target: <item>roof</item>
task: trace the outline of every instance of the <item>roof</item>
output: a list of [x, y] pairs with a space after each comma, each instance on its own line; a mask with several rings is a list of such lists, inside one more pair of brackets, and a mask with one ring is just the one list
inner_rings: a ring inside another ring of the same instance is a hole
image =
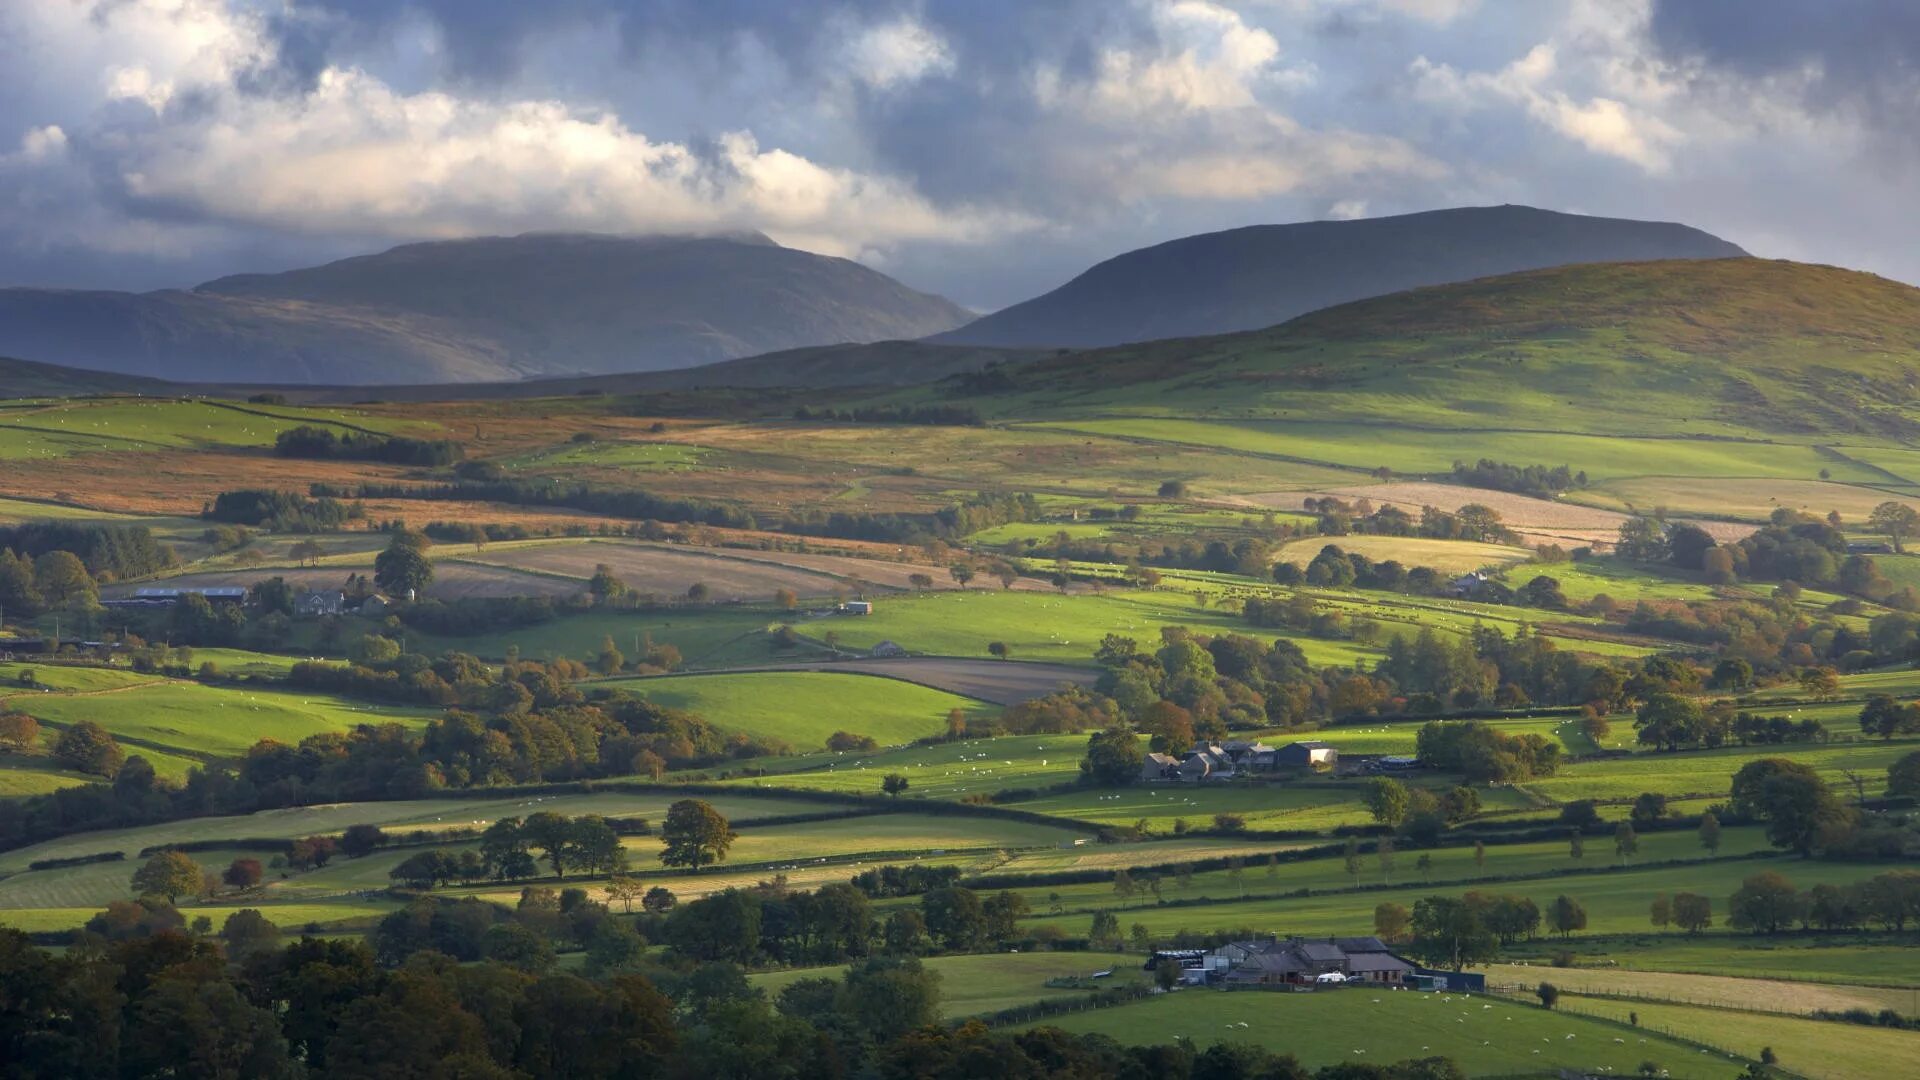
[[1349, 954], [1347, 959], [1350, 970], [1354, 972], [1391, 971], [1412, 971], [1416, 966], [1389, 952], [1358, 952]]
[[1346, 960], [1346, 954], [1340, 947], [1330, 942], [1303, 942], [1294, 943], [1293, 947], [1302, 956], [1308, 960], [1317, 963], [1337, 963]]
[[1333, 939], [1334, 944], [1348, 953], [1378, 953], [1390, 951], [1389, 946], [1376, 936], [1369, 935], [1357, 937], [1337, 937]]
[[167, 588], [148, 587], [135, 590], [134, 597], [140, 599], [154, 599], [177, 598], [184, 595], [199, 595], [207, 597], [245, 597], [247, 590], [242, 587]]
[[1179, 764], [1178, 760], [1166, 754], [1157, 752], [1146, 755], [1145, 761], [1167, 767], [1175, 766]]
[[1281, 749], [1303, 748], [1308, 749], [1333, 749], [1332, 744], [1321, 741], [1313, 740], [1291, 742]]

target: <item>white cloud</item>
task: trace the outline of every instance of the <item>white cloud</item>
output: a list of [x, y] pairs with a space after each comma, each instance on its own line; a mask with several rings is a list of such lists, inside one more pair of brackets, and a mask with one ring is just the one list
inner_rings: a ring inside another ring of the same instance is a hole
[[1610, 97], [1595, 95], [1578, 98], [1555, 85], [1562, 73], [1556, 48], [1544, 42], [1496, 72], [1460, 72], [1449, 65], [1418, 57], [1409, 67], [1417, 95], [1428, 103], [1463, 111], [1501, 103], [1520, 105], [1531, 118], [1592, 151], [1631, 162], [1649, 173], [1663, 173], [1670, 167], [1672, 151], [1683, 141], [1683, 133], [1655, 114]]
[[916, 20], [905, 17], [863, 28], [854, 34], [845, 49], [843, 59], [852, 77], [874, 88], [884, 90], [932, 76], [951, 74], [956, 66], [948, 45], [940, 35]]
[[1327, 216], [1335, 220], [1353, 220], [1367, 217], [1368, 201], [1364, 199], [1345, 199], [1336, 202], [1329, 208]]

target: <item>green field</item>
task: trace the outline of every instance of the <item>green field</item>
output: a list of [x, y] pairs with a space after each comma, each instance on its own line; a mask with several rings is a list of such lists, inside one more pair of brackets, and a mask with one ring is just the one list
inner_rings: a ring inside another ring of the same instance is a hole
[[37, 408], [0, 413], [0, 457], [46, 458], [98, 450], [136, 450], [216, 446], [235, 447], [270, 445], [281, 432], [304, 425], [371, 429], [391, 433], [431, 431], [432, 425], [378, 416], [351, 409], [276, 406], [267, 412], [201, 401], [116, 398], [72, 401]]
[[769, 770], [770, 776], [737, 779], [731, 782], [741, 787], [771, 786], [871, 793], [879, 791], [882, 778], [891, 773], [903, 774], [911, 784], [906, 797], [951, 799], [1016, 787], [1033, 787], [1074, 780], [1086, 743], [1085, 735], [1047, 735], [1039, 736], [1014, 736], [884, 750], [871, 754], [817, 754], [787, 758], [757, 758], [746, 764]]
[[[1038, 953], [940, 956], [924, 959], [925, 968], [939, 975], [942, 1016], [953, 1019], [989, 1013], [1047, 998], [1074, 996], [1076, 990], [1044, 986], [1048, 978], [1086, 976], [1108, 969], [1113, 975], [1100, 981], [1105, 986], [1146, 981], [1139, 955], [1086, 952], [1042, 952]], [[845, 967], [830, 966], [765, 972], [750, 976], [750, 982], [774, 998], [788, 985], [806, 978], [839, 978]]]
[[[1588, 934], [1631, 933], [1649, 929], [1648, 906], [1656, 895], [1681, 889], [1709, 896], [1716, 916], [1714, 934], [1728, 936], [1723, 927], [1727, 899], [1747, 877], [1768, 869], [1779, 870], [1803, 890], [1821, 882], [1845, 883], [1864, 879], [1884, 870], [1884, 866], [1802, 861], [1778, 856], [1765, 859], [1725, 859], [1689, 864], [1682, 870], [1630, 866], [1618, 869], [1611, 846], [1595, 837], [1583, 860], [1565, 859], [1565, 867], [1605, 868], [1603, 872], [1574, 872], [1558, 876], [1476, 886], [1483, 890], [1531, 897], [1543, 912], [1558, 895], [1566, 894], [1583, 903], [1589, 917]], [[1396, 855], [1391, 887], [1322, 893], [1310, 896], [1238, 899], [1231, 887], [1214, 889], [1219, 902], [1181, 906], [1141, 907], [1123, 912], [1122, 924], [1142, 923], [1158, 937], [1184, 930], [1211, 931], [1250, 929], [1265, 932], [1316, 935], [1350, 934], [1371, 927], [1371, 912], [1378, 903], [1393, 902], [1411, 908], [1421, 898], [1438, 892], [1456, 896], [1467, 888], [1422, 886], [1414, 864], [1417, 853], [1402, 851]], [[1086, 914], [1034, 916], [1035, 925], [1056, 925], [1071, 933], [1085, 933], [1090, 919]], [[1162, 896], [1169, 900], [1191, 901], [1208, 894], [1198, 880], [1187, 890], [1163, 881]], [[1362, 883], [1381, 885], [1386, 880], [1374, 858], [1362, 856]], [[1248, 871], [1246, 889], [1252, 891], [1260, 874]]]
[[[87, 719], [102, 725], [134, 753], [151, 747], [180, 756], [236, 756], [263, 738], [292, 744], [312, 734], [345, 730], [357, 724], [395, 722], [420, 727], [433, 713], [427, 710], [369, 705], [323, 695], [172, 681], [140, 680], [123, 687], [94, 693], [26, 695], [10, 699], [11, 705], [56, 728]], [[157, 771], [176, 776], [178, 757], [162, 770], [162, 760], [153, 759]], [[99, 676], [117, 676], [130, 673], [100, 671]]]
[[1654, 1060], [1673, 1078], [1723, 1078], [1737, 1073], [1742, 1064], [1728, 1062], [1724, 1055], [1701, 1055], [1698, 1047], [1652, 1033], [1503, 1000], [1450, 994], [1387, 991], [1355, 987], [1314, 993], [1228, 992], [1194, 989], [1114, 1007], [1050, 1018], [1042, 1023], [1072, 1032], [1102, 1034], [1128, 1044], [1154, 1044], [1185, 1037], [1201, 1049], [1217, 1042], [1244, 1042], [1293, 1055], [1310, 1068], [1347, 1063], [1386, 1065], [1402, 1059], [1448, 1056], [1471, 1076], [1549, 1076], [1556, 1068], [1633, 1075], [1643, 1061]]
[[531, 454], [518, 456], [501, 462], [509, 470], [541, 471], [576, 466], [598, 466], [645, 472], [681, 470], [698, 467], [713, 452], [706, 448], [682, 443], [660, 442], [595, 441], [579, 443], [568, 443]]
[[1854, 1080], [1861, 1077], [1913, 1076], [1920, 1073], [1920, 1032], [1892, 1030], [1709, 1007], [1618, 1001], [1582, 997], [1564, 1001], [1567, 1011], [1619, 1021], [1636, 1012], [1642, 1029], [1671, 1031], [1681, 1037], [1740, 1047], [1744, 1053], [1757, 1057], [1762, 1047], [1773, 1047], [1784, 1069], [1819, 1080]]
[[930, 688], [883, 677], [815, 672], [765, 672], [622, 680], [595, 684], [629, 690], [658, 704], [693, 711], [726, 730], [782, 740], [799, 750], [818, 749], [834, 732], [845, 731], [870, 736], [888, 746], [944, 732], [948, 713], [956, 708], [975, 718], [998, 716], [999, 707]]

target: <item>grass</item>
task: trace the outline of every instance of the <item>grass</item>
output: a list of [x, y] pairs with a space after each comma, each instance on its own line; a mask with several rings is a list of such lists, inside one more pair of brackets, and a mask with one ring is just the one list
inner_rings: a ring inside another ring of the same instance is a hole
[[674, 471], [699, 467], [712, 452], [705, 448], [681, 443], [659, 442], [595, 441], [583, 443], [568, 443], [501, 461], [502, 465], [511, 470], [543, 471], [574, 466], [610, 467], [643, 472]]
[[[775, 869], [796, 868], [806, 861], [822, 861], [839, 857], [910, 852], [938, 856], [951, 851], [1057, 846], [1085, 835], [1068, 829], [1000, 819], [934, 816], [907, 813], [741, 829], [726, 861], [733, 863], [769, 864]], [[657, 858], [662, 846], [658, 837], [636, 837], [626, 841], [636, 873], [664, 871]]]
[[1079, 1034], [1101, 1034], [1128, 1044], [1155, 1044], [1186, 1037], [1202, 1048], [1217, 1042], [1251, 1043], [1294, 1056], [1310, 1068], [1352, 1063], [1380, 1066], [1407, 1059], [1446, 1055], [1471, 1076], [1547, 1076], [1559, 1069], [1633, 1074], [1644, 1060], [1657, 1060], [1674, 1078], [1723, 1078], [1739, 1071], [1720, 1055], [1709, 1065], [1696, 1047], [1652, 1033], [1623, 1031], [1620, 1026], [1499, 999], [1354, 987], [1313, 993], [1182, 991], [1130, 1004], [1054, 1017], [1041, 1023]]
[[[1642, 1029], [1672, 1032], [1678, 1036], [1738, 1047], [1745, 1054], [1757, 1058], [1762, 1047], [1773, 1047], [1783, 1068], [1819, 1080], [1853, 1080], [1860, 1077], [1915, 1075], [1920, 1072], [1920, 1033], [1698, 1006], [1625, 1002], [1593, 998], [1563, 999], [1562, 1010], [1620, 1021], [1637, 1012]], [[1723, 1064], [1719, 1076], [1733, 1073]]]
[[[1679, 934], [1648, 934], [1625, 939], [1606, 939], [1574, 946], [1581, 963], [1613, 963], [1633, 970], [1662, 971], [1810, 982], [1854, 983], [1904, 987], [1909, 995], [1920, 994], [1920, 974], [1911, 963], [1911, 948], [1906, 938], [1865, 939], [1855, 935], [1794, 935], [1775, 939], [1749, 938], [1736, 940], [1691, 938]], [[1901, 1012], [1920, 1016], [1920, 997], [1912, 997]]]
[[[1838, 791], [1850, 791], [1843, 773], [1849, 769], [1868, 775], [1876, 783], [1884, 780], [1886, 768], [1901, 756], [1914, 750], [1920, 740], [1910, 739], [1739, 747], [1669, 753], [1639, 752], [1629, 757], [1567, 763], [1552, 777], [1525, 782], [1525, 790], [1559, 803], [1581, 799], [1630, 799], [1644, 791], [1675, 795], [1722, 796], [1730, 792], [1731, 778], [1745, 763], [1763, 757], [1784, 757], [1811, 766]], [[1787, 712], [1795, 716], [1820, 715], [1830, 728], [1841, 729], [1859, 712], [1857, 704]], [[1630, 727], [1616, 720], [1608, 743], [1630, 743], [1633, 736]]]
[[[1600, 872], [1575, 872], [1553, 877], [1481, 885], [1481, 890], [1530, 896], [1543, 912], [1558, 895], [1569, 895], [1583, 904], [1589, 916], [1589, 934], [1631, 933], [1648, 928], [1648, 906], [1656, 895], [1682, 889], [1711, 897], [1718, 927], [1724, 920], [1727, 899], [1746, 877], [1768, 869], [1779, 870], [1803, 889], [1824, 881], [1837, 884], [1865, 879], [1887, 868], [1880, 866], [1806, 862], [1784, 857], [1748, 860], [1725, 859], [1692, 864], [1679, 871], [1671, 867], [1617, 866], [1609, 845], [1595, 837], [1584, 860], [1565, 860], [1567, 868], [1606, 868]], [[1164, 883], [1163, 896], [1168, 900], [1191, 900], [1223, 894], [1229, 898], [1211, 903], [1133, 909], [1123, 915], [1122, 924], [1143, 923], [1158, 937], [1184, 930], [1254, 930], [1320, 935], [1354, 933], [1368, 927], [1373, 906], [1388, 901], [1411, 908], [1419, 899], [1431, 894], [1459, 895], [1465, 887], [1419, 885], [1412, 852], [1399, 852], [1391, 886], [1386, 886], [1374, 858], [1363, 855], [1361, 883], [1384, 886], [1362, 892], [1331, 892], [1302, 897], [1237, 899], [1233, 890], [1202, 887], [1198, 879], [1187, 891]], [[1059, 925], [1070, 933], [1085, 933], [1089, 916], [1076, 914], [1055, 916], [1036, 915], [1034, 923]], [[1718, 937], [1732, 941], [1732, 935], [1716, 929]], [[1257, 875], [1249, 871], [1248, 889]]]
[[265, 413], [201, 401], [114, 398], [70, 401], [0, 414], [0, 457], [27, 458], [59, 457], [88, 451], [208, 447], [245, 447], [270, 445], [281, 432], [303, 425], [368, 428], [391, 433], [429, 431], [433, 426], [415, 421], [379, 417], [353, 409], [276, 407]]
[[[1075, 990], [1045, 987], [1046, 980], [1058, 977], [1089, 976], [1098, 971], [1111, 970], [1113, 975], [1100, 981], [1103, 987], [1145, 981], [1140, 956], [1091, 952], [960, 955], [926, 958], [922, 964], [939, 976], [942, 1016], [950, 1020], [989, 1013], [1051, 997], [1072, 996]], [[804, 979], [825, 977], [838, 981], [845, 970], [841, 965], [757, 973], [748, 977], [751, 984], [775, 998], [787, 986]]]
[[[285, 904], [256, 902], [180, 904], [182, 914], [190, 920], [201, 915], [208, 915], [217, 929], [234, 912], [248, 907], [255, 908], [282, 929], [296, 933], [310, 924], [323, 927], [372, 920], [401, 906], [392, 900], [378, 899]], [[0, 925], [29, 932], [59, 931], [79, 928], [100, 911], [96, 906], [0, 910]]]
[[953, 694], [884, 677], [814, 672], [769, 672], [686, 676], [664, 679], [618, 680], [597, 685], [627, 689], [658, 704], [697, 712], [724, 729], [783, 741], [802, 749], [821, 747], [834, 732], [845, 731], [870, 736], [884, 744], [899, 744], [944, 731], [947, 713], [957, 708], [975, 718], [997, 716], [1000, 708]]
[[774, 610], [730, 606], [669, 611], [600, 611], [559, 617], [543, 624], [511, 630], [459, 636], [409, 633], [410, 646], [431, 654], [452, 649], [491, 659], [503, 658], [511, 647], [528, 659], [572, 658], [586, 660], [598, 655], [603, 638], [611, 636], [622, 651], [631, 650], [636, 639], [649, 636], [657, 643], [675, 645], [691, 666], [765, 662], [776, 658], [766, 631], [777, 621]]
[[[73, 834], [0, 854], [0, 873], [20, 873], [30, 862], [122, 850], [130, 861], [141, 848], [164, 843], [217, 840], [242, 837], [289, 839], [323, 833], [337, 833], [354, 824], [374, 824], [389, 830], [443, 829], [464, 826], [483, 827], [496, 819], [547, 810], [569, 815], [592, 813], [607, 816], [662, 818], [669, 804], [684, 796], [670, 788], [632, 792], [601, 792], [538, 796], [491, 794], [480, 791], [448, 798], [330, 804], [259, 812], [248, 815], [193, 818], [171, 823]], [[822, 804], [741, 793], [704, 797], [723, 814], [735, 820], [821, 812]]]
[[237, 756], [259, 740], [269, 738], [291, 745], [310, 735], [344, 730], [358, 724], [395, 722], [420, 727], [432, 713], [426, 710], [371, 706], [325, 695], [170, 681], [146, 681], [99, 693], [27, 695], [11, 699], [11, 705], [57, 728], [83, 720], [94, 720], [127, 745], [130, 754], [152, 747], [181, 756]]
[[955, 799], [970, 794], [989, 793], [1011, 787], [1033, 787], [1066, 782], [1076, 778], [1087, 740], [1083, 734], [1002, 737], [878, 751], [872, 754], [818, 754], [801, 757], [756, 759], [747, 764], [772, 771], [770, 776], [733, 781], [742, 788], [765, 785], [867, 793], [878, 792], [882, 777], [897, 772], [909, 780], [909, 798]]

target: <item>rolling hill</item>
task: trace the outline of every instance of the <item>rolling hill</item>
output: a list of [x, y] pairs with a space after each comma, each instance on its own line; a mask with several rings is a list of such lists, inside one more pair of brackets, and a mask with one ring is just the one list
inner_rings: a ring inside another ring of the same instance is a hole
[[1846, 434], [1900, 442], [1920, 437], [1920, 289], [1861, 272], [1781, 261], [1734, 258], [1567, 266], [1409, 291], [1321, 310], [1268, 330], [1070, 353], [1000, 370], [991, 391], [959, 379], [942, 388], [951, 397], [972, 397], [1001, 415], [1136, 415], [1377, 423], [1437, 429], [1673, 434], [1735, 439]]
[[921, 337], [961, 324], [970, 313], [851, 261], [784, 248], [757, 234], [717, 237], [640, 237], [535, 235], [415, 244], [304, 270], [218, 279], [193, 289], [139, 294], [15, 288], [0, 290], [0, 351], [69, 366], [194, 382], [367, 384], [494, 381], [543, 376], [665, 370], [800, 347]]
[[1328, 306], [1409, 289], [1564, 264], [1742, 256], [1743, 250], [1732, 244], [1683, 225], [1573, 215], [1519, 206], [1451, 209], [1371, 219], [1256, 226], [1188, 237], [1130, 252], [1099, 264], [1054, 291], [987, 316], [936, 337], [936, 341], [985, 345], [1089, 347], [1259, 329]]

